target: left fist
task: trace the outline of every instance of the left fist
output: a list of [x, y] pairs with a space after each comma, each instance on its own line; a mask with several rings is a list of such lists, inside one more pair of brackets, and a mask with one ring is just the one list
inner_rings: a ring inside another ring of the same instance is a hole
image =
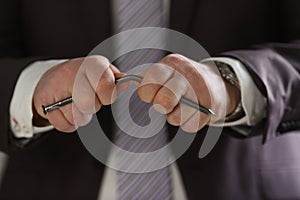
[[[172, 54], [163, 58], [162, 60], [148, 68], [142, 75], [144, 77], [138, 89], [138, 94], [141, 99], [142, 100], [148, 103], [152, 103], [156, 111], [167, 115], [167, 120], [171, 125], [180, 126], [185, 132], [196, 132], [210, 122], [215, 122], [229, 114], [234, 110], [240, 100], [240, 96], [239, 89], [223, 80], [216, 66], [212, 64], [202, 64], [177, 54]], [[199, 104], [211, 109], [217, 114], [213, 116], [209, 116], [201, 112], [179, 102], [182, 96], [184, 96]]]

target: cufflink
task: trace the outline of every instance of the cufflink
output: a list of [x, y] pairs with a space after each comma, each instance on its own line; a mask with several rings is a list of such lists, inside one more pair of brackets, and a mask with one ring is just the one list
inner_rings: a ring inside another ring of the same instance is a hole
[[11, 118], [11, 126], [12, 124], [11, 128], [12, 128], [14, 132], [19, 133], [21, 131], [21, 127], [19, 123], [15, 118]]

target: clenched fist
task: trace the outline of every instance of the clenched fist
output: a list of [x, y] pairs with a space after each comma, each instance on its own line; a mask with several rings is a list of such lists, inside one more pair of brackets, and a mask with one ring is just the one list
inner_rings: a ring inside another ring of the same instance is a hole
[[[56, 66], [47, 71], [40, 80], [35, 90], [33, 98], [33, 107], [35, 111], [34, 118], [34, 123], [37, 125], [45, 125], [45, 123], [50, 123], [57, 129], [64, 132], [71, 132], [76, 129], [75, 124], [81, 126], [86, 124], [90, 121], [92, 114], [98, 111], [101, 107], [101, 105], [107, 105], [112, 103], [116, 99], [117, 93], [115, 89], [115, 77], [123, 75], [104, 57], [100, 56], [91, 56], [89, 57], [72, 59]], [[42, 112], [41, 105], [48, 105], [68, 97], [72, 96], [73, 100], [73, 104], [69, 104], [52, 111], [46, 115]], [[74, 86], [76, 86], [76, 90], [73, 91]]]
[[[139, 86], [138, 93], [142, 100], [148, 103], [152, 103], [157, 111], [167, 115], [167, 120], [170, 124], [181, 127], [184, 131], [191, 132], [195, 132], [199, 130], [210, 121], [215, 122], [223, 118], [228, 114], [232, 113], [240, 100], [239, 89], [223, 80], [218, 70], [214, 65], [202, 64], [189, 59], [183, 56], [175, 54], [172, 54], [167, 56], [157, 63], [148, 68], [145, 72], [141, 74], [144, 77], [142, 82]], [[184, 96], [208, 108], [211, 108], [216, 114], [215, 116], [211, 117], [186, 105], [179, 103], [181, 96]]]

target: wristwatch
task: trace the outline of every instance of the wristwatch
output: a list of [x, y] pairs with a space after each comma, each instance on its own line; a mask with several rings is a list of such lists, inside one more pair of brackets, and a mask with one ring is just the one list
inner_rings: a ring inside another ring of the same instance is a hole
[[[214, 61], [223, 79], [236, 87], [240, 90], [240, 86], [239, 81], [236, 74], [235, 73], [229, 65], [225, 63], [217, 61]], [[233, 112], [225, 117], [225, 122], [229, 122], [237, 120], [244, 116], [245, 116], [245, 114], [241, 101], [240, 101]]]

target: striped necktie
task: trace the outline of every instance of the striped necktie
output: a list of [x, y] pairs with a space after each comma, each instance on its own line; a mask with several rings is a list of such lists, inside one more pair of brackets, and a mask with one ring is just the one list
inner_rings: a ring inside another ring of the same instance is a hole
[[[118, 192], [118, 199], [121, 200], [137, 199], [141, 200], [146, 199], [172, 199], [172, 186], [169, 167], [165, 167], [155, 171], [144, 173], [131, 173], [119, 171], [117, 176]], [[145, 27], [163, 27], [163, 11], [162, 0], [116, 0], [117, 17], [116, 22], [117, 26], [116, 31], [119, 32], [134, 28]], [[157, 150], [167, 144], [167, 140], [166, 127], [165, 127], [152, 137], [144, 138], [139, 138], [127, 135], [122, 127], [116, 127], [115, 140], [115, 144], [126, 151], [138, 153], [145, 153]], [[156, 62], [162, 58], [164, 54], [160, 51], [156, 50], [143, 49], [138, 51], [132, 52], [117, 59], [116, 64], [121, 71], [127, 72], [131, 68], [146, 63], [151, 63]], [[151, 105], [141, 102], [136, 93], [130, 99], [129, 111], [133, 121], [140, 126], [146, 126], [150, 121], [148, 114]], [[132, 168], [145, 164], [138, 161], [131, 162], [126, 157], [118, 158], [120, 165], [127, 165], [132, 166]], [[133, 127], [131, 134], [145, 136], [152, 135], [151, 130], [136, 133], [135, 129]], [[118, 112], [121, 116], [124, 109], [129, 109], [124, 105], [118, 105]], [[126, 45], [126, 42], [118, 45]], [[126, 127], [126, 119], [123, 124]], [[151, 161], [146, 164], [152, 163], [156, 161]], [[156, 119], [159, 121], [165, 119]]]

